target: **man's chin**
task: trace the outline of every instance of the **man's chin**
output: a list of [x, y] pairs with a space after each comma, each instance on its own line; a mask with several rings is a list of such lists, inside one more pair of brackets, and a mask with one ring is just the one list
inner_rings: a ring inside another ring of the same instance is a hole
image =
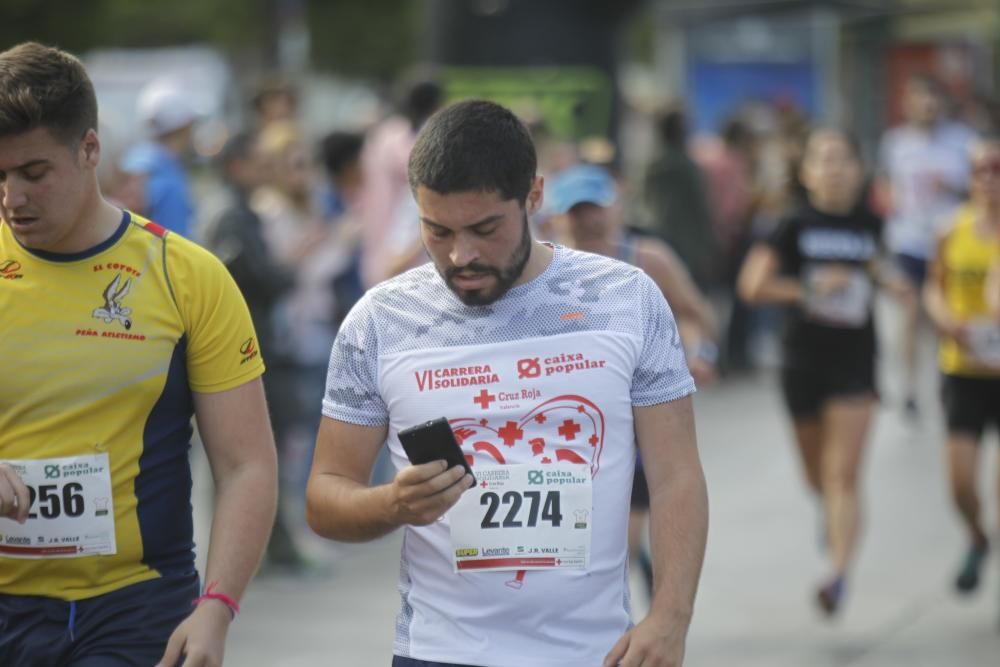
[[465, 290], [452, 286], [452, 291], [462, 303], [468, 306], [483, 306], [490, 305], [496, 301], [500, 295], [495, 293], [494, 290], [483, 289], [469, 290]]

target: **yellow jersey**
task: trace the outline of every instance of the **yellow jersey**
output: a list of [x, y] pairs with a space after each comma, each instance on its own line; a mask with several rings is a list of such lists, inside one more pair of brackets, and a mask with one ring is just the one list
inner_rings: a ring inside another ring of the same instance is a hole
[[[32, 486], [32, 515], [24, 526], [0, 518], [0, 594], [47, 596], [67, 600], [84, 599], [149, 579], [195, 571], [189, 459], [193, 394], [226, 391], [260, 376], [264, 370], [246, 303], [224, 266], [204, 248], [136, 215], [124, 211], [121, 225], [110, 239], [87, 251], [68, 256], [23, 248], [0, 219], [0, 459], [26, 471], [36, 469], [42, 482]], [[98, 545], [92, 554], [83, 545]]]
[[[985, 285], [990, 269], [1000, 263], [1000, 242], [996, 239], [985, 239], [977, 232], [973, 209], [969, 206], [963, 206], [956, 215], [955, 223], [946, 233], [939, 246], [939, 261], [943, 275], [943, 295], [951, 313], [960, 322], [967, 323], [989, 318], [989, 311], [985, 298]], [[942, 338], [939, 348], [939, 365], [942, 372], [949, 375], [981, 377], [1000, 377], [1000, 369], [992, 368], [977, 362], [967, 350], [951, 339]]]

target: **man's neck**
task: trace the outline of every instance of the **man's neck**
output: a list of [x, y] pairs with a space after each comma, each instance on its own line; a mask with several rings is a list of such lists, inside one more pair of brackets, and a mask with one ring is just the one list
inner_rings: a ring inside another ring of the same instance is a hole
[[108, 202], [97, 192], [92, 206], [87, 207], [87, 211], [81, 221], [82, 234], [69, 252], [83, 252], [100, 244], [112, 237], [122, 222], [122, 214], [121, 210]]
[[534, 238], [531, 241], [531, 246], [529, 258], [519, 280], [515, 284], [520, 285], [530, 282], [542, 274], [551, 263], [554, 252], [552, 247]]

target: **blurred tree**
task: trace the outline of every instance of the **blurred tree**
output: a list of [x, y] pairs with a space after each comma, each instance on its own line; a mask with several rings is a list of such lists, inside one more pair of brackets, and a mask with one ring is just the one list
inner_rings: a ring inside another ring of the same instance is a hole
[[213, 45], [241, 64], [266, 67], [277, 67], [280, 17], [292, 8], [299, 13], [303, 4], [309, 31], [310, 57], [312, 66], [345, 74], [389, 80], [413, 61], [417, 52], [422, 4], [405, 0], [366, 0], [362, 2], [333, 2], [326, 0], [148, 0], [141, 2], [131, 0], [0, 0], [3, 19], [0, 23], [0, 48], [7, 48], [22, 41], [36, 40], [80, 54], [99, 48], [160, 47], [196, 43]]
[[308, 22], [311, 32], [312, 66], [347, 75], [378, 79], [388, 83], [418, 59], [423, 3], [410, 0], [370, 0], [343, 2], [312, 0], [308, 5]]
[[270, 0], [182, 0], [135, 2], [131, 0], [94, 0], [86, 3], [73, 0], [3, 0], [4, 21], [0, 21], [0, 42], [5, 47], [30, 39], [52, 44], [76, 53], [82, 53], [96, 48], [162, 46], [200, 42], [214, 45], [235, 57], [261, 61], [267, 57], [267, 13]]

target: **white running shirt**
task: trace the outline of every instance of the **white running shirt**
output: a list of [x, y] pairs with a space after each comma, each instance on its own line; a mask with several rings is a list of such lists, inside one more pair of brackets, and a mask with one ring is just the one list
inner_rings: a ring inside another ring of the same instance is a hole
[[942, 121], [930, 133], [906, 124], [889, 130], [884, 136], [880, 150], [880, 167], [886, 174], [891, 184], [893, 207], [886, 230], [887, 244], [891, 251], [923, 259], [929, 258], [937, 229], [948, 222], [962, 200], [961, 195], [941, 190], [937, 184], [943, 183], [953, 190], [962, 191], [967, 190], [971, 172], [969, 151], [976, 137], [972, 130], [958, 123]]
[[478, 465], [566, 462], [589, 466], [594, 486], [590, 570], [453, 572], [448, 517], [430, 526], [405, 528], [399, 586], [402, 602], [396, 625], [395, 654], [415, 659], [495, 667], [596, 667], [630, 625], [627, 580], [627, 522], [636, 451], [632, 409], [678, 399], [694, 391], [673, 316], [659, 289], [642, 271], [616, 260], [556, 246], [550, 266], [535, 280], [515, 287], [491, 306], [473, 307], [462, 304], [428, 263], [372, 288], [348, 316], [333, 347], [323, 406], [324, 416], [369, 427], [388, 424], [388, 446], [396, 469], [410, 465], [396, 437], [399, 429], [442, 416], [447, 416], [474, 468]]

